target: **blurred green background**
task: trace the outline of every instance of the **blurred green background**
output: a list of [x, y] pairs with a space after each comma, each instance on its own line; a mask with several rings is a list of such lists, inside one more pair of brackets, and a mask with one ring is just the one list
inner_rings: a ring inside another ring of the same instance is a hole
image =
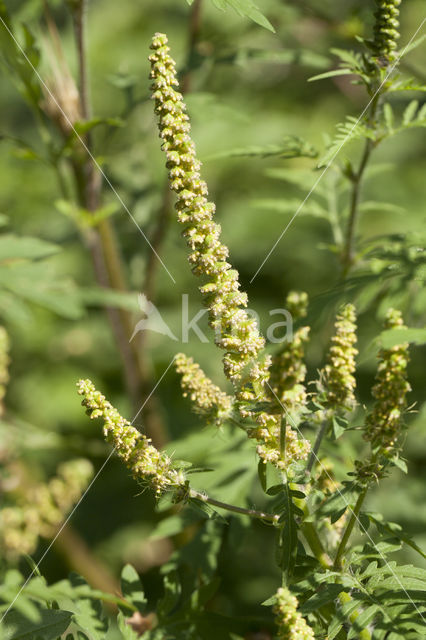
[[[337, 285], [339, 264], [336, 255], [326, 248], [332, 241], [328, 223], [302, 210], [252, 283], [251, 279], [292, 215], [268, 209], [256, 201], [274, 198], [302, 200], [305, 193], [267, 174], [273, 168], [313, 168], [316, 160], [231, 155], [232, 150], [280, 144], [287, 135], [298, 135], [323, 152], [325, 139], [347, 115], [359, 116], [368, 101], [364, 91], [345, 76], [309, 83], [308, 78], [336, 66], [330, 47], [357, 48], [356, 35], [369, 37], [373, 20], [373, 0], [321, 1], [259, 0], [259, 6], [275, 28], [275, 34], [231, 11], [221, 12], [209, 1], [203, 0], [196, 43], [188, 58], [191, 7], [183, 0], [91, 0], [88, 13], [88, 53], [93, 114], [105, 118], [123, 118], [121, 127], [100, 126], [93, 131], [95, 154], [107, 176], [147, 237], [152, 239], [163, 199], [166, 175], [149, 94], [147, 54], [151, 37], [156, 30], [168, 34], [174, 58], [190, 86], [186, 98], [191, 117], [194, 140], [232, 259], [265, 331], [270, 309], [281, 308], [290, 289], [306, 290], [313, 302], [309, 318], [313, 330], [307, 360], [311, 379], [323, 362], [337, 301], [317, 298]], [[74, 388], [79, 377], [90, 377], [129, 420], [134, 410], [125, 391], [120, 361], [104, 310], [89, 291], [96, 287], [90, 260], [75, 222], [61, 211], [61, 196], [54, 171], [24, 148], [24, 143], [43, 156], [43, 146], [36, 120], [4, 67], [1, 80], [0, 210], [6, 217], [2, 232], [35, 237], [54, 243], [60, 250], [43, 260], [43, 276], [38, 271], [22, 288], [46, 288], [49, 292], [59, 288], [64, 298], [56, 312], [29, 300], [28, 291], [20, 297], [1, 287], [0, 316], [11, 337], [11, 378], [6, 401], [13, 432], [2, 430], [2, 437], [12, 434], [39, 479], [52, 475], [59, 461], [76, 456], [89, 456], [98, 470], [109, 453], [98, 424], [88, 421]], [[148, 535], [162, 515], [154, 513], [152, 497], [140, 492], [119, 462], [111, 458], [70, 522], [88, 544], [93, 555], [117, 576], [123, 563], [130, 561], [144, 574], [149, 598], [155, 598], [160, 584], [156, 567], [170, 554], [170, 541], [148, 542]], [[422, 233], [426, 192], [425, 129], [413, 129], [382, 144], [372, 162], [390, 166], [366, 181], [364, 199], [390, 201], [395, 209], [364, 213], [359, 224], [360, 244], [382, 234]], [[408, 478], [395, 471], [371, 496], [369, 506], [402, 525], [404, 532], [425, 544], [426, 506], [424, 499], [426, 443], [422, 406], [425, 347], [413, 347], [410, 367], [411, 401], [416, 403], [407, 440]], [[400, 283], [386, 296], [372, 291], [360, 295], [359, 376], [360, 400], [367, 404], [375, 369], [375, 337], [387, 305], [400, 304], [411, 327], [424, 325], [425, 292]], [[263, 532], [265, 548], [270, 548], [271, 563], [258, 554], [259, 530], [242, 537], [241, 524], [234, 521], [228, 535], [240, 541], [222, 590], [226, 609], [226, 597], [248, 609], [268, 597], [276, 587], [277, 576], [273, 570], [272, 532]], [[176, 336], [181, 334], [181, 294], [188, 294], [191, 314], [201, 309], [197, 286], [186, 261], [186, 249], [177, 223], [171, 220], [159, 254], [176, 281], [175, 285], [158, 263], [154, 301]], [[213, 345], [201, 343], [193, 333], [186, 345], [150, 331], [146, 337], [146, 359], [153, 385], [167, 368], [174, 354], [181, 350], [194, 357], [213, 378], [224, 385], [219, 354]], [[128, 280], [135, 325], [138, 320], [137, 293], [142, 292], [150, 248], [124, 209], [119, 206], [112, 218]], [[178, 378], [171, 367], [156, 391], [159, 414], [171, 442], [205, 430], [180, 394]], [[51, 72], [42, 1], [6, 1], [18, 34], [22, 22], [30, 26], [42, 51], [40, 74], [46, 80]], [[60, 0], [48, 4], [58, 28], [70, 69], [76, 75], [76, 59], [70, 14]], [[424, 17], [424, 1], [406, 0], [401, 7], [401, 44], [408, 42]], [[41, 566], [48, 579], [63, 578], [69, 568], [55, 545]], [[405, 72], [424, 82], [425, 43], [407, 57]], [[116, 196], [104, 182], [103, 203], [116, 203]], [[392, 98], [398, 112], [408, 103], [406, 94]], [[212, 449], [222, 447], [226, 437], [212, 433]], [[356, 158], [360, 151], [356, 144], [341, 153]], [[322, 180], [331, 189], [333, 169]], [[221, 562], [226, 577], [228, 560], [225, 550]], [[418, 562], [408, 550], [403, 559]], [[360, 452], [348, 448], [348, 459]], [[34, 558], [42, 557], [43, 543]], [[355, 299], [351, 290], [343, 298]]]

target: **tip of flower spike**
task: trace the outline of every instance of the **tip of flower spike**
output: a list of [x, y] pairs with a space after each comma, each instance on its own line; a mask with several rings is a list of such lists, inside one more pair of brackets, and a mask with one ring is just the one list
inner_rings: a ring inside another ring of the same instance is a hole
[[384, 327], [387, 329], [404, 328], [404, 323], [401, 311], [396, 309], [390, 308], [387, 312], [385, 318]]
[[166, 45], [168, 43], [168, 39], [166, 34], [156, 32], [152, 38], [151, 47], [149, 48], [154, 49], [156, 49]]

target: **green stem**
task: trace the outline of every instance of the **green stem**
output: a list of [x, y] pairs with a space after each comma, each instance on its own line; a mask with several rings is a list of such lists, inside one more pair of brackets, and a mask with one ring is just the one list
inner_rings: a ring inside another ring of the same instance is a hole
[[203, 493], [199, 492], [191, 488], [189, 494], [190, 498], [198, 500], [211, 505], [228, 511], [245, 515], [250, 517], [267, 521], [274, 523], [278, 522], [279, 518], [279, 515], [272, 514], [261, 511], [239, 507], [228, 503], [225, 503], [210, 497]]
[[[363, 151], [358, 169], [351, 177], [352, 187], [350, 198], [350, 206], [348, 223], [346, 233], [345, 244], [342, 257], [343, 273], [343, 277], [346, 277], [354, 262], [355, 246], [355, 238], [359, 216], [359, 206], [364, 174], [372, 152], [376, 145], [376, 141], [368, 137], [365, 142]], [[379, 102], [380, 96], [378, 92], [374, 95], [375, 89], [373, 88], [373, 96], [368, 117], [368, 127], [373, 128]]]
[[312, 522], [306, 522], [302, 524], [301, 530], [305, 538], [308, 543], [311, 550], [316, 558], [320, 563], [323, 568], [327, 569], [331, 569], [333, 563], [330, 557], [325, 550], [317, 532]]
[[306, 470], [307, 474], [311, 474], [315, 464], [318, 460], [318, 454], [321, 444], [322, 440], [326, 433], [330, 424], [330, 420], [328, 418], [323, 421], [319, 430], [317, 434], [315, 442], [310, 454], [307, 465]]
[[[339, 594], [338, 599], [342, 606], [352, 601], [353, 599], [349, 593], [343, 591]], [[368, 629], [363, 629], [357, 633], [359, 633], [358, 637], [360, 640], [371, 640], [372, 636]], [[361, 612], [357, 609], [351, 613], [348, 617], [351, 624], [354, 625]]]
[[348, 542], [356, 522], [358, 521], [359, 514], [367, 493], [369, 486], [368, 488], [368, 484], [362, 491], [359, 496], [351, 515], [350, 519], [346, 527], [342, 538], [338, 548], [334, 562], [333, 568], [337, 571], [342, 570], [342, 559]]

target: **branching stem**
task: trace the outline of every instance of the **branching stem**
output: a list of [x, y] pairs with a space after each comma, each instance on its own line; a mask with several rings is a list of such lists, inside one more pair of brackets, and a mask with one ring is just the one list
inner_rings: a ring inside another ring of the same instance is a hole
[[342, 538], [337, 551], [333, 567], [336, 571], [341, 570], [342, 566], [342, 559], [348, 542], [351, 535], [356, 522], [358, 521], [359, 514], [367, 493], [368, 489], [368, 484], [362, 491], [359, 496], [351, 515], [350, 519], [346, 527]]
[[240, 507], [214, 499], [205, 494], [194, 489], [191, 489], [189, 494], [190, 498], [194, 499], [231, 512], [249, 516], [249, 517], [259, 519], [273, 523], [277, 523], [279, 519], [279, 515], [272, 514], [261, 511], [250, 509]]
[[[364, 173], [370, 159], [371, 154], [377, 143], [375, 140], [368, 137], [365, 142], [363, 151], [357, 171], [351, 176], [352, 186], [350, 200], [349, 218], [346, 233], [345, 244], [342, 257], [343, 273], [343, 277], [346, 277], [354, 262], [355, 252], [355, 238], [359, 216], [359, 205], [363, 181]], [[368, 126], [373, 129], [380, 98], [380, 93], [376, 92], [373, 96], [369, 110], [368, 121]]]

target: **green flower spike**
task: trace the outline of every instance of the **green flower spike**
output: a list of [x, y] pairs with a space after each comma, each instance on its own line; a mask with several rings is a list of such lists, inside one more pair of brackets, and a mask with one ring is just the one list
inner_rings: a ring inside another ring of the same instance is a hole
[[93, 475], [93, 468], [90, 462], [84, 459], [77, 459], [61, 464], [58, 468], [57, 475], [45, 484], [37, 484], [31, 487], [21, 500], [20, 506], [6, 507], [0, 511], [0, 545], [7, 556], [15, 556], [26, 553], [30, 554], [35, 551], [39, 535], [48, 538], [53, 537], [69, 511], [78, 501]]
[[[379, 362], [376, 377], [376, 383], [372, 390], [372, 394], [376, 401], [373, 409], [367, 417], [365, 439], [371, 442], [373, 449], [378, 448], [383, 453], [389, 455], [397, 445], [397, 442], [402, 430], [403, 424], [402, 416], [406, 407], [406, 395], [411, 389], [410, 385], [407, 380], [407, 367], [409, 359], [409, 343], [402, 343], [389, 349], [382, 349], [379, 353]], [[392, 309], [387, 312], [385, 323], [385, 329], [403, 329], [404, 325], [400, 311]]]
[[320, 403], [326, 408], [334, 412], [339, 411], [343, 412], [352, 410], [356, 404], [354, 393], [356, 382], [354, 377], [355, 367], [355, 357], [358, 352], [354, 346], [356, 342], [356, 320], [355, 309], [352, 304], [346, 304], [336, 316], [335, 332], [324, 369], [320, 373], [320, 379], [317, 385]]
[[232, 406], [232, 398], [215, 385], [204, 373], [200, 366], [190, 358], [181, 353], [176, 355], [175, 360], [176, 370], [181, 376], [181, 385], [184, 397], [188, 396], [193, 404], [195, 411], [205, 417], [208, 423], [222, 423], [230, 414]]
[[155, 101], [155, 110], [158, 116], [160, 136], [163, 141], [162, 148], [166, 154], [171, 188], [177, 195], [176, 207], [179, 222], [185, 226], [183, 233], [191, 250], [189, 260], [194, 274], [208, 277], [208, 282], [200, 288], [209, 311], [209, 322], [215, 333], [215, 343], [226, 352], [224, 358], [225, 375], [235, 383], [239, 383], [243, 371], [264, 346], [264, 339], [260, 336], [256, 322], [244, 309], [247, 304], [247, 295], [239, 290], [238, 272], [227, 262], [228, 248], [220, 242], [221, 227], [213, 221], [215, 205], [207, 200], [208, 192], [207, 186], [200, 176], [200, 163], [196, 157], [195, 146], [190, 136], [190, 125], [182, 95], [174, 87], [178, 85], [174, 60], [170, 57], [167, 37], [163, 34], [155, 34], [151, 46], [153, 53], [149, 57], [151, 64], [152, 96]]
[[396, 53], [397, 41], [400, 37], [399, 28], [399, 6], [402, 0], [376, 0], [377, 8], [375, 15], [374, 36], [372, 44], [372, 48], [375, 55], [380, 59], [384, 59], [390, 62], [394, 61], [397, 57]]
[[151, 440], [142, 434], [124, 418], [118, 412], [95, 387], [90, 380], [80, 380], [77, 385], [79, 394], [84, 397], [82, 404], [87, 408], [87, 412], [91, 419], [102, 418], [104, 422], [104, 434], [107, 441], [113, 444], [118, 455], [130, 470], [135, 478], [141, 480], [153, 489], [158, 496], [167, 490], [185, 486], [185, 478], [182, 471], [174, 468], [171, 460], [165, 453], [161, 453], [151, 444]]
[[8, 335], [4, 327], [0, 326], [0, 417], [4, 414], [4, 409], [3, 400], [6, 392], [6, 388], [9, 378], [8, 372], [9, 358], [8, 354], [9, 348], [9, 342]]
[[296, 597], [292, 595], [287, 588], [283, 587], [278, 589], [276, 596], [276, 602], [273, 611], [276, 616], [276, 622], [278, 629], [277, 639], [281, 640], [315, 640], [313, 630], [298, 611], [298, 601]]
[[[306, 373], [306, 367], [304, 363], [305, 347], [309, 337], [309, 327], [303, 326], [295, 331], [291, 341], [285, 343], [279, 353], [273, 356], [270, 371], [270, 384], [273, 390], [273, 396], [272, 400], [276, 400], [290, 412], [302, 407], [306, 404], [306, 390], [304, 384]], [[307, 294], [303, 292], [289, 292], [286, 301], [286, 308], [291, 314], [293, 320], [306, 316], [308, 299]]]

